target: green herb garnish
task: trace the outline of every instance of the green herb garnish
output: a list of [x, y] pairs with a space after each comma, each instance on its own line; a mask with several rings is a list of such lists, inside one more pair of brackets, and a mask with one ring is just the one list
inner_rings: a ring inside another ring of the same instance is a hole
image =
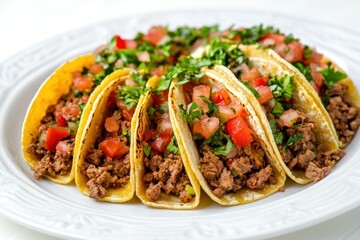
[[335, 69], [333, 68], [331, 68], [331, 62], [327, 63], [327, 68], [320, 71], [319, 71], [324, 77], [324, 83], [327, 87], [331, 87], [336, 83], [341, 80], [347, 77], [348, 76], [344, 73], [339, 71], [335, 71]]

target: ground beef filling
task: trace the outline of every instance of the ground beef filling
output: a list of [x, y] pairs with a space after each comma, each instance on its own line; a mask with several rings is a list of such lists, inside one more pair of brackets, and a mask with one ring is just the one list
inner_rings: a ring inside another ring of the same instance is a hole
[[199, 164], [200, 170], [213, 192], [218, 197], [222, 197], [225, 193], [232, 192], [236, 192], [245, 187], [252, 189], [261, 189], [267, 184], [275, 184], [276, 180], [273, 175], [273, 170], [266, 160], [265, 154], [258, 142], [255, 141], [250, 144], [241, 148], [237, 148], [237, 152], [235, 157], [229, 158], [215, 155], [209, 146], [207, 145], [200, 149], [200, 155], [201, 159]]
[[333, 122], [337, 132], [340, 140], [345, 144], [348, 144], [351, 140], [356, 131], [360, 124], [360, 118], [359, 109], [351, 104], [349, 100], [346, 96], [348, 89], [347, 85], [335, 84], [333, 87], [329, 88], [326, 92], [329, 97], [329, 103], [326, 108]]
[[322, 145], [317, 144], [314, 131], [314, 123], [310, 121], [304, 113], [297, 111], [298, 115], [296, 121], [292, 127], [287, 127], [278, 122], [277, 126], [283, 134], [285, 139], [289, 139], [291, 137], [295, 138], [301, 134], [302, 138], [291, 145], [284, 148], [284, 144], [277, 145], [283, 160], [289, 169], [300, 169], [305, 170], [305, 176], [315, 182], [320, 180], [330, 173], [332, 164], [333, 165], [342, 158], [345, 154], [344, 150], [328, 151], [324, 151]]
[[123, 118], [120, 112], [114, 112], [113, 116], [119, 123], [120, 129], [116, 132], [110, 133], [105, 131], [102, 135], [97, 138], [97, 143], [98, 149], [94, 148], [90, 150], [84, 163], [80, 168], [80, 171], [88, 178], [87, 185], [89, 189], [89, 196], [92, 198], [99, 199], [105, 196], [109, 188], [117, 189], [125, 186], [128, 182], [130, 178], [130, 152], [120, 158], [114, 159], [106, 156], [99, 145], [100, 142], [109, 137], [117, 137], [119, 142], [123, 142], [130, 148], [130, 141], [128, 138], [129, 135], [124, 135], [124, 133], [130, 133], [130, 128], [131, 124]]
[[47, 150], [44, 145], [44, 139], [40, 140], [40, 136], [46, 136], [47, 129], [56, 122], [52, 113], [48, 113], [42, 120], [38, 130], [37, 138], [33, 139], [32, 143], [27, 148], [28, 153], [36, 155], [40, 159], [37, 163], [33, 169], [35, 178], [38, 179], [46, 175], [48, 175], [55, 178], [59, 176], [64, 176], [68, 174], [71, 170], [72, 166], [73, 154], [74, 145], [75, 141], [75, 137], [71, 137], [67, 142], [67, 146], [68, 146], [66, 151], [60, 151], [52, 152]]
[[178, 197], [183, 203], [187, 203], [191, 200], [193, 196], [189, 194], [186, 190], [186, 185], [190, 186], [190, 181], [184, 168], [181, 156], [178, 154], [174, 154], [170, 153], [165, 157], [159, 154], [151, 153], [150, 157], [144, 159], [145, 169], [146, 174], [145, 174], [143, 179], [147, 185], [146, 194], [147, 198], [151, 201], [155, 201], [159, 199], [162, 191], [163, 191], [167, 194], [172, 194]]

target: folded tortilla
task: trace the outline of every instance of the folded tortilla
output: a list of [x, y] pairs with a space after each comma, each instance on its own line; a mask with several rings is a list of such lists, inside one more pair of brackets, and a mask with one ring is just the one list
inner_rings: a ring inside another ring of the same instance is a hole
[[[34, 97], [27, 111], [22, 131], [22, 145], [23, 155], [25, 159], [31, 167], [35, 167], [38, 161], [40, 160], [36, 155], [28, 153], [27, 150], [33, 139], [37, 137], [37, 132], [42, 120], [46, 115], [49, 106], [55, 105], [61, 97], [69, 93], [70, 92], [73, 79], [73, 72], [82, 71], [84, 67], [89, 67], [94, 64], [94, 58], [92, 54], [81, 56], [65, 63], [56, 70], [41, 86]], [[86, 107], [84, 108], [78, 130], [76, 136], [76, 141], [74, 149], [73, 159], [75, 159], [78, 152], [78, 150], [82, 133], [93, 103], [96, 98], [90, 97]], [[67, 175], [54, 177], [47, 175], [45, 177], [56, 183], [63, 184], [69, 184], [74, 178], [75, 164], [72, 164], [72, 170]], [[99, 87], [93, 92], [91, 96], [96, 96], [101, 89]]]
[[[329, 115], [323, 106], [318, 95], [310, 95], [308, 90], [304, 86], [305, 77], [295, 68], [280, 57], [271, 49], [262, 49], [255, 45], [240, 45], [239, 47], [249, 59], [250, 62], [261, 74], [271, 76], [279, 76], [290, 75], [294, 76], [294, 81], [295, 89], [293, 95], [295, 109], [296, 109], [302, 112], [315, 123], [314, 131], [316, 135], [316, 139], [317, 143], [322, 143], [325, 151], [338, 150], [340, 145], [336, 132]], [[245, 85], [240, 82], [230, 70], [223, 66], [215, 66], [214, 70], [227, 78], [232, 85], [237, 85], [243, 92], [247, 96], [248, 100], [254, 108], [265, 130], [266, 134], [268, 140], [274, 148], [274, 152], [278, 158], [282, 159], [279, 151], [277, 147], [267, 118], [261, 106], [253, 94]], [[311, 181], [305, 177], [305, 171], [301, 170], [289, 169], [283, 161], [281, 160], [281, 163], [286, 172], [286, 174], [296, 182], [301, 184], [305, 184]], [[315, 90], [309, 85], [311, 90]]]
[[286, 177], [284, 172], [280, 164], [280, 158], [274, 153], [274, 146], [270, 145], [275, 143], [267, 141], [266, 132], [254, 108], [249, 102], [247, 97], [241, 89], [229, 81], [226, 76], [223, 76], [214, 70], [202, 69], [206, 77], [202, 79], [208, 84], [211, 85], [215, 83], [220, 84], [235, 98], [238, 99], [242, 106], [246, 111], [248, 115], [248, 124], [259, 142], [267, 157], [268, 163], [272, 166], [276, 183], [272, 184], [268, 183], [261, 189], [251, 189], [244, 187], [235, 193], [227, 192], [220, 198], [215, 195], [201, 172], [199, 167], [200, 157], [199, 152], [195, 143], [190, 129], [186, 121], [181, 112], [180, 105], [186, 106], [185, 97], [182, 86], [177, 86], [175, 80], [171, 85], [169, 93], [170, 103], [170, 115], [174, 124], [174, 131], [175, 135], [179, 141], [179, 146], [187, 157], [191, 168], [204, 191], [216, 202], [222, 205], [235, 205], [249, 203], [266, 197], [280, 190], [284, 185]]
[[[144, 148], [142, 142], [143, 135], [149, 122], [149, 117], [147, 111], [152, 105], [153, 102], [150, 91], [142, 97], [141, 107], [134, 118], [138, 119], [136, 127], [132, 136], [136, 137], [136, 156], [135, 165], [136, 187], [136, 193], [139, 198], [145, 205], [156, 208], [179, 209], [192, 209], [197, 207], [199, 203], [201, 191], [199, 182], [197, 180], [190, 166], [189, 156], [186, 152], [186, 150], [180, 142], [182, 141], [181, 136], [175, 135], [179, 146], [179, 154], [182, 158], [183, 166], [188, 177], [191, 185], [194, 191], [194, 195], [189, 202], [181, 202], [180, 198], [172, 194], [167, 194], [163, 191], [157, 201], [150, 201], [146, 195], [146, 184], [143, 179], [145, 174], [144, 157], [145, 159]], [[155, 89], [159, 79], [154, 77], [148, 81], [148, 85]], [[174, 131], [176, 127], [175, 119], [171, 118], [171, 121]]]
[[[87, 178], [80, 170], [80, 168], [84, 163], [90, 150], [94, 147], [96, 141], [102, 130], [107, 115], [108, 109], [106, 106], [109, 98], [112, 92], [117, 89], [120, 84], [129, 78], [130, 69], [122, 69], [114, 72], [105, 78], [102, 84], [102, 88], [98, 92], [96, 98], [93, 102], [91, 111], [88, 115], [88, 119], [85, 125], [84, 124], [83, 134], [81, 138], [81, 143], [78, 150], [78, 154], [74, 165], [76, 165], [75, 176], [75, 180], [78, 190], [89, 197], [89, 189], [87, 185]], [[127, 184], [123, 187], [115, 189], [109, 188], [104, 196], [97, 200], [101, 201], [112, 202], [124, 202], [132, 199], [135, 191], [135, 185], [134, 166], [133, 162], [134, 158], [134, 151], [135, 147], [134, 142], [134, 134], [131, 134], [130, 145], [130, 178]], [[137, 123], [137, 119], [133, 117], [131, 123], [131, 132], [133, 132]], [[139, 107], [143, 101], [141, 97], [135, 110], [134, 116], [136, 116]]]

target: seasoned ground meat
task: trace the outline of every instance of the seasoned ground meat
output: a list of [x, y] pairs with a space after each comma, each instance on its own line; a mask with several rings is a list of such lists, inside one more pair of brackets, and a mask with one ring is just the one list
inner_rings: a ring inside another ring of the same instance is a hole
[[46, 149], [44, 145], [44, 137], [40, 137], [46, 135], [47, 130], [51, 124], [55, 121], [52, 113], [48, 113], [42, 120], [38, 130], [37, 138], [32, 141], [27, 150], [28, 152], [37, 156], [39, 160], [33, 169], [35, 178], [38, 179], [46, 175], [53, 177], [64, 176], [68, 174], [72, 167], [73, 153], [75, 138], [73, 137], [65, 143], [67, 146], [65, 150], [56, 150], [56, 152], [51, 152]]
[[146, 194], [147, 198], [151, 201], [155, 201], [159, 199], [161, 192], [163, 191], [167, 194], [173, 194], [178, 197], [181, 201], [185, 203], [190, 201], [193, 196], [189, 194], [186, 190], [186, 185], [191, 186], [189, 179], [184, 168], [181, 156], [178, 154], [174, 154], [170, 153], [167, 157], [162, 157], [164, 156], [158, 154], [152, 153], [149, 157], [144, 159], [145, 169], [146, 174], [145, 174], [143, 179], [147, 187]]
[[283, 133], [285, 141], [286, 143], [291, 138], [295, 138], [300, 135], [303, 137], [284, 148], [284, 144], [280, 144], [278, 147], [284, 162], [291, 169], [301, 169], [305, 170], [305, 176], [315, 182], [320, 180], [330, 172], [330, 168], [335, 162], [340, 160], [344, 156], [345, 152], [343, 150], [331, 151], [324, 151], [322, 145], [316, 143], [316, 139], [314, 131], [314, 123], [309, 120], [304, 113], [297, 111], [298, 116], [293, 126], [289, 127], [284, 126], [279, 120], [277, 126]]
[[119, 127], [118, 131], [112, 132], [108, 132], [104, 129], [103, 133], [98, 136], [96, 142], [98, 148], [94, 148], [89, 151], [85, 163], [80, 167], [80, 171], [87, 177], [87, 184], [90, 194], [88, 195], [92, 198], [99, 199], [105, 196], [109, 188], [115, 189], [123, 187], [129, 182], [130, 176], [130, 153], [128, 153], [119, 158], [111, 158], [105, 155], [100, 146], [100, 143], [107, 138], [115, 138], [117, 142], [123, 143], [127, 146], [130, 147], [129, 135], [127, 135], [130, 131], [130, 122], [126, 121], [119, 111], [114, 111], [112, 117], [116, 120], [120, 127]]
[[360, 118], [359, 109], [351, 104], [346, 95], [348, 88], [346, 85], [336, 84], [325, 92], [329, 95], [329, 103], [326, 108], [333, 122], [340, 139], [345, 145], [350, 142], [352, 138], [360, 124]]
[[228, 192], [236, 192], [245, 186], [251, 189], [257, 189], [262, 188], [268, 183], [273, 184], [276, 182], [275, 178], [272, 176], [273, 170], [271, 166], [266, 163], [265, 154], [258, 142], [255, 141], [250, 144], [242, 148], [238, 148], [235, 156], [231, 158], [221, 157], [214, 154], [209, 146], [207, 145], [200, 149], [201, 160], [199, 164], [200, 170], [215, 195], [221, 197]]

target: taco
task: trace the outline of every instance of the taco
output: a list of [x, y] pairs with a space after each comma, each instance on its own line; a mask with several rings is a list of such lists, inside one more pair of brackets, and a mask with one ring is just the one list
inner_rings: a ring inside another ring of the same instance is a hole
[[215, 72], [204, 68], [203, 72], [192, 75], [200, 79], [180, 85], [185, 82], [178, 73], [179, 82], [173, 81], [169, 90], [170, 106], [170, 115], [174, 125], [173, 130], [178, 142], [179, 148], [183, 149], [189, 160], [190, 166], [206, 193], [216, 202], [223, 205], [234, 205], [248, 203], [261, 199], [282, 189], [286, 178], [278, 158], [275, 154], [273, 148], [267, 140], [266, 135], [261, 123], [247, 97], [222, 76]]
[[[318, 105], [304, 87], [302, 83], [304, 76], [282, 59], [273, 51], [269, 49], [262, 49], [255, 45], [250, 46], [245, 45], [226, 47], [230, 45], [218, 42], [216, 47], [223, 46], [228, 58], [223, 60], [223, 64], [229, 68], [217, 65], [214, 69], [224, 76], [227, 76], [230, 82], [239, 86], [247, 96], [264, 126], [268, 139], [275, 146], [275, 151], [281, 162], [288, 176], [298, 183], [303, 184], [313, 181], [317, 182], [330, 173], [332, 166], [344, 156], [345, 152], [339, 148], [337, 137], [333, 130], [331, 121], [323, 121], [328, 119], [328, 115], [321, 109], [322, 105]], [[242, 62], [234, 64], [234, 52], [242, 58]]]
[[[138, 114], [138, 124], [134, 135], [136, 135], [136, 159], [135, 163], [136, 183], [136, 191], [137, 195], [143, 203], [151, 207], [175, 209], [193, 209], [199, 204], [200, 196], [200, 186], [190, 167], [188, 158], [184, 148], [179, 145], [179, 139], [174, 134], [173, 130], [174, 126], [169, 114], [168, 99], [168, 90], [154, 93], [149, 92], [144, 96], [144, 100]], [[147, 83], [154, 88], [157, 84], [158, 78], [154, 77]]]
[[57, 183], [66, 184], [72, 181], [74, 177], [74, 167], [73, 160], [77, 154], [81, 136], [93, 102], [100, 89], [95, 87], [101, 83], [105, 75], [101, 65], [95, 64], [93, 55], [85, 55], [74, 59], [64, 64], [55, 71], [42, 85], [33, 99], [28, 109], [25, 119], [22, 131], [22, 144], [23, 154], [25, 159], [33, 169], [35, 178], [38, 179], [45, 177]]
[[291, 34], [287, 35], [282, 33], [278, 30], [271, 27], [264, 27], [263, 24], [249, 28], [242, 28], [238, 30], [232, 30], [230, 36], [231, 40], [245, 44], [251, 44], [260, 43], [261, 47], [272, 48], [279, 56], [298, 69], [305, 77], [298, 80], [299, 82], [313, 99], [318, 106], [326, 120], [334, 125], [332, 129], [339, 139], [342, 147], [346, 146], [350, 142], [357, 130], [360, 124], [360, 97], [354, 83], [337, 64], [327, 57], [320, 53], [315, 49], [304, 44], [298, 39]]
[[95, 100], [81, 140], [81, 144], [79, 148], [79, 156], [76, 163], [75, 181], [78, 188], [83, 194], [100, 201], [115, 202], [124, 202], [132, 199], [135, 191], [134, 158], [134, 130], [137, 123], [137, 118], [132, 116], [137, 116], [138, 106], [142, 106], [143, 97], [141, 97], [145, 90], [145, 82], [140, 74], [134, 70], [124, 69], [115, 71], [104, 80], [105, 84]]

